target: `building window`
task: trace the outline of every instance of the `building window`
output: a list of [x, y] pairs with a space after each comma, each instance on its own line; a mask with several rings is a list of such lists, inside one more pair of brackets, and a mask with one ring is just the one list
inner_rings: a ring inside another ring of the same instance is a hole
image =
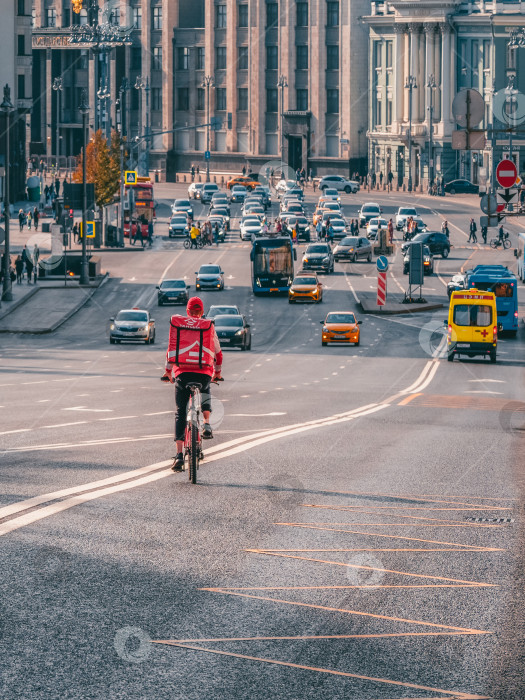
[[339, 89], [327, 89], [327, 113], [339, 113]]
[[[87, 70], [88, 68], [88, 51], [86, 50], [81, 50], [80, 53], [79, 65], [79, 69], [83, 70]], [[79, 90], [81, 90], [80, 87]]]
[[389, 126], [392, 124], [393, 112], [393, 107], [392, 98], [389, 97], [387, 100], [386, 107], [386, 125]]
[[226, 28], [227, 24], [227, 6], [224, 4], [220, 4], [215, 6], [215, 20], [216, 18], [215, 26], [218, 28]]
[[339, 70], [339, 45], [327, 45], [327, 70]]
[[227, 107], [226, 96], [226, 88], [216, 88], [216, 111], [225, 111]]
[[152, 66], [152, 70], [162, 70], [162, 47], [153, 47]]
[[112, 10], [110, 16], [110, 24], [114, 25], [115, 26], [119, 26], [120, 24], [120, 8], [117, 7]]
[[267, 107], [266, 112], [278, 112], [278, 92], [277, 88], [267, 89]]
[[308, 45], [297, 45], [296, 48], [296, 68], [306, 70], [308, 69]]
[[516, 70], [517, 49], [514, 49], [508, 46], [507, 45], [506, 60], [506, 66], [507, 70]]
[[177, 66], [178, 70], [188, 70], [189, 64], [189, 47], [178, 47], [177, 52]]
[[278, 46], [266, 46], [267, 62], [267, 70], [278, 70]]
[[22, 33], [17, 36], [17, 55], [20, 56], [24, 56], [25, 54], [25, 37]]
[[278, 26], [278, 20], [279, 16], [278, 3], [276, 2], [267, 2], [266, 7], [266, 27], [269, 28]]
[[142, 68], [142, 52], [141, 47], [131, 47], [131, 70], [136, 70], [140, 71]]
[[379, 127], [382, 123], [382, 101], [379, 99], [377, 99], [375, 105], [375, 125]]
[[308, 2], [297, 2], [296, 7], [296, 25], [302, 27], [308, 26]]
[[248, 47], [244, 46], [238, 47], [238, 69], [243, 70], [248, 69]]
[[300, 111], [308, 111], [308, 89], [296, 89], [296, 109]]
[[71, 18], [70, 16], [71, 12], [69, 8], [63, 8], [62, 17], [62, 27], [65, 28], [70, 26], [71, 24]]
[[388, 69], [392, 69], [393, 65], [393, 43], [391, 40], [387, 40], [386, 43], [386, 68]]
[[151, 103], [151, 107], [152, 111], [162, 111], [162, 88], [152, 88], [151, 93], [152, 99]]
[[248, 88], [238, 88], [238, 111], [248, 111]]
[[380, 41], [374, 41], [373, 44], [373, 53], [374, 67], [377, 71], [382, 69], [382, 45]]
[[205, 109], [205, 89], [203, 88], [197, 88], [197, 95], [196, 110], [199, 111], [204, 111]]
[[189, 88], [177, 88], [177, 106], [178, 110], [183, 111], [189, 111]]
[[134, 6], [132, 9], [133, 25], [135, 29], [141, 29], [142, 27], [142, 7], [138, 6]]
[[36, 24], [36, 8], [33, 7], [31, 11], [31, 24], [32, 28], [35, 28]]
[[18, 16], [24, 16], [25, 14], [25, 0], [18, 0], [17, 3], [17, 12]]
[[200, 46], [196, 48], [196, 69], [199, 70], [204, 70], [205, 66], [205, 47]]
[[155, 30], [162, 30], [162, 7], [158, 6], [154, 6], [152, 9], [153, 19], [153, 24], [152, 28]]
[[132, 91], [131, 89], [131, 110], [136, 111], [138, 111], [139, 107], [139, 99], [138, 90], [133, 89]]
[[327, 2], [327, 26], [335, 27], [339, 25], [339, 2]]
[[215, 68], [219, 70], [226, 68], [226, 46], [217, 46], [216, 49], [215, 64], [216, 62]]
[[238, 7], [238, 27], [248, 27], [248, 4], [240, 4]]
[[26, 98], [25, 89], [25, 77], [22, 73], [17, 76], [17, 99], [24, 99]]
[[49, 8], [47, 9], [46, 20], [46, 26], [50, 28], [52, 28], [56, 27], [56, 10], [53, 8]]

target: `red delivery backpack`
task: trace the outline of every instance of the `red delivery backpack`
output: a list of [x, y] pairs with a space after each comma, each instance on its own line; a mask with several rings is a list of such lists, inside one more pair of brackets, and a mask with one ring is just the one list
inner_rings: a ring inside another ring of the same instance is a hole
[[170, 321], [170, 330], [167, 356], [168, 362], [174, 363], [182, 371], [209, 370], [213, 371], [215, 355], [213, 339], [213, 321], [208, 319], [173, 315]]

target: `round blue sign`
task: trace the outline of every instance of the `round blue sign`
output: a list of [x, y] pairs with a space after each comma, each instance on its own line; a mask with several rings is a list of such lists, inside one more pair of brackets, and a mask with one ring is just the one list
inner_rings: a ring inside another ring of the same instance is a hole
[[378, 271], [383, 272], [387, 271], [389, 263], [387, 257], [383, 255], [382, 255], [377, 258], [377, 259], [376, 263]]

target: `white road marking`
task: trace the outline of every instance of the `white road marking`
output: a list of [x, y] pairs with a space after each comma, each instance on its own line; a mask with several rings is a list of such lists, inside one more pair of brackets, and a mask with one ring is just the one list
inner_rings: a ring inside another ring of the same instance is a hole
[[26, 428], [22, 429], [19, 429], [11, 430], [0, 432], [0, 435], [4, 435], [18, 433], [27, 432], [31, 430], [32, 429]]
[[487, 390], [470, 390], [463, 392], [466, 393], [485, 394], [492, 394], [503, 395], [504, 392], [500, 392]]
[[67, 411], [74, 411], [95, 412], [113, 412], [113, 409], [93, 409], [87, 408], [83, 406], [77, 406], [79, 407], [74, 407], [64, 408], [60, 410]]
[[42, 429], [46, 429], [57, 428], [66, 427], [76, 425], [85, 424], [88, 422], [86, 421], [77, 421], [75, 422], [64, 423], [60, 424], [50, 425], [41, 426]]
[[139, 416], [135, 416], [133, 415], [131, 416], [126, 416], [112, 417], [97, 419], [100, 421], [111, 421], [136, 418]]
[[173, 411], [158, 411], [160, 412], [155, 412], [143, 414], [146, 416], [150, 416], [166, 414], [173, 413]]
[[278, 416], [287, 415], [287, 413], [285, 412], [269, 412], [271, 413], [253, 414], [241, 413], [229, 414], [230, 417], [257, 417]]
[[507, 382], [503, 380], [493, 379], [471, 379], [467, 381], [473, 383], [507, 383]]

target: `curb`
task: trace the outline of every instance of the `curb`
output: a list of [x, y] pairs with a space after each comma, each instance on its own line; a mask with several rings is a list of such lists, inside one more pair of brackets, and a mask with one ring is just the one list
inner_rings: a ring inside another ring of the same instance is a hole
[[31, 291], [31, 292], [12, 304], [6, 311], [0, 313], [0, 321], [2, 320], [33, 296], [40, 290], [40, 286], [35, 286]]
[[389, 315], [402, 315], [437, 310], [443, 308], [445, 304], [439, 303], [431, 303], [423, 305], [414, 304], [412, 305], [406, 304], [408, 305], [397, 304], [389, 308], [385, 307], [380, 311], [380, 307], [374, 308], [367, 308], [368, 304], [363, 305], [363, 301], [360, 304], [363, 314], [384, 316]]

